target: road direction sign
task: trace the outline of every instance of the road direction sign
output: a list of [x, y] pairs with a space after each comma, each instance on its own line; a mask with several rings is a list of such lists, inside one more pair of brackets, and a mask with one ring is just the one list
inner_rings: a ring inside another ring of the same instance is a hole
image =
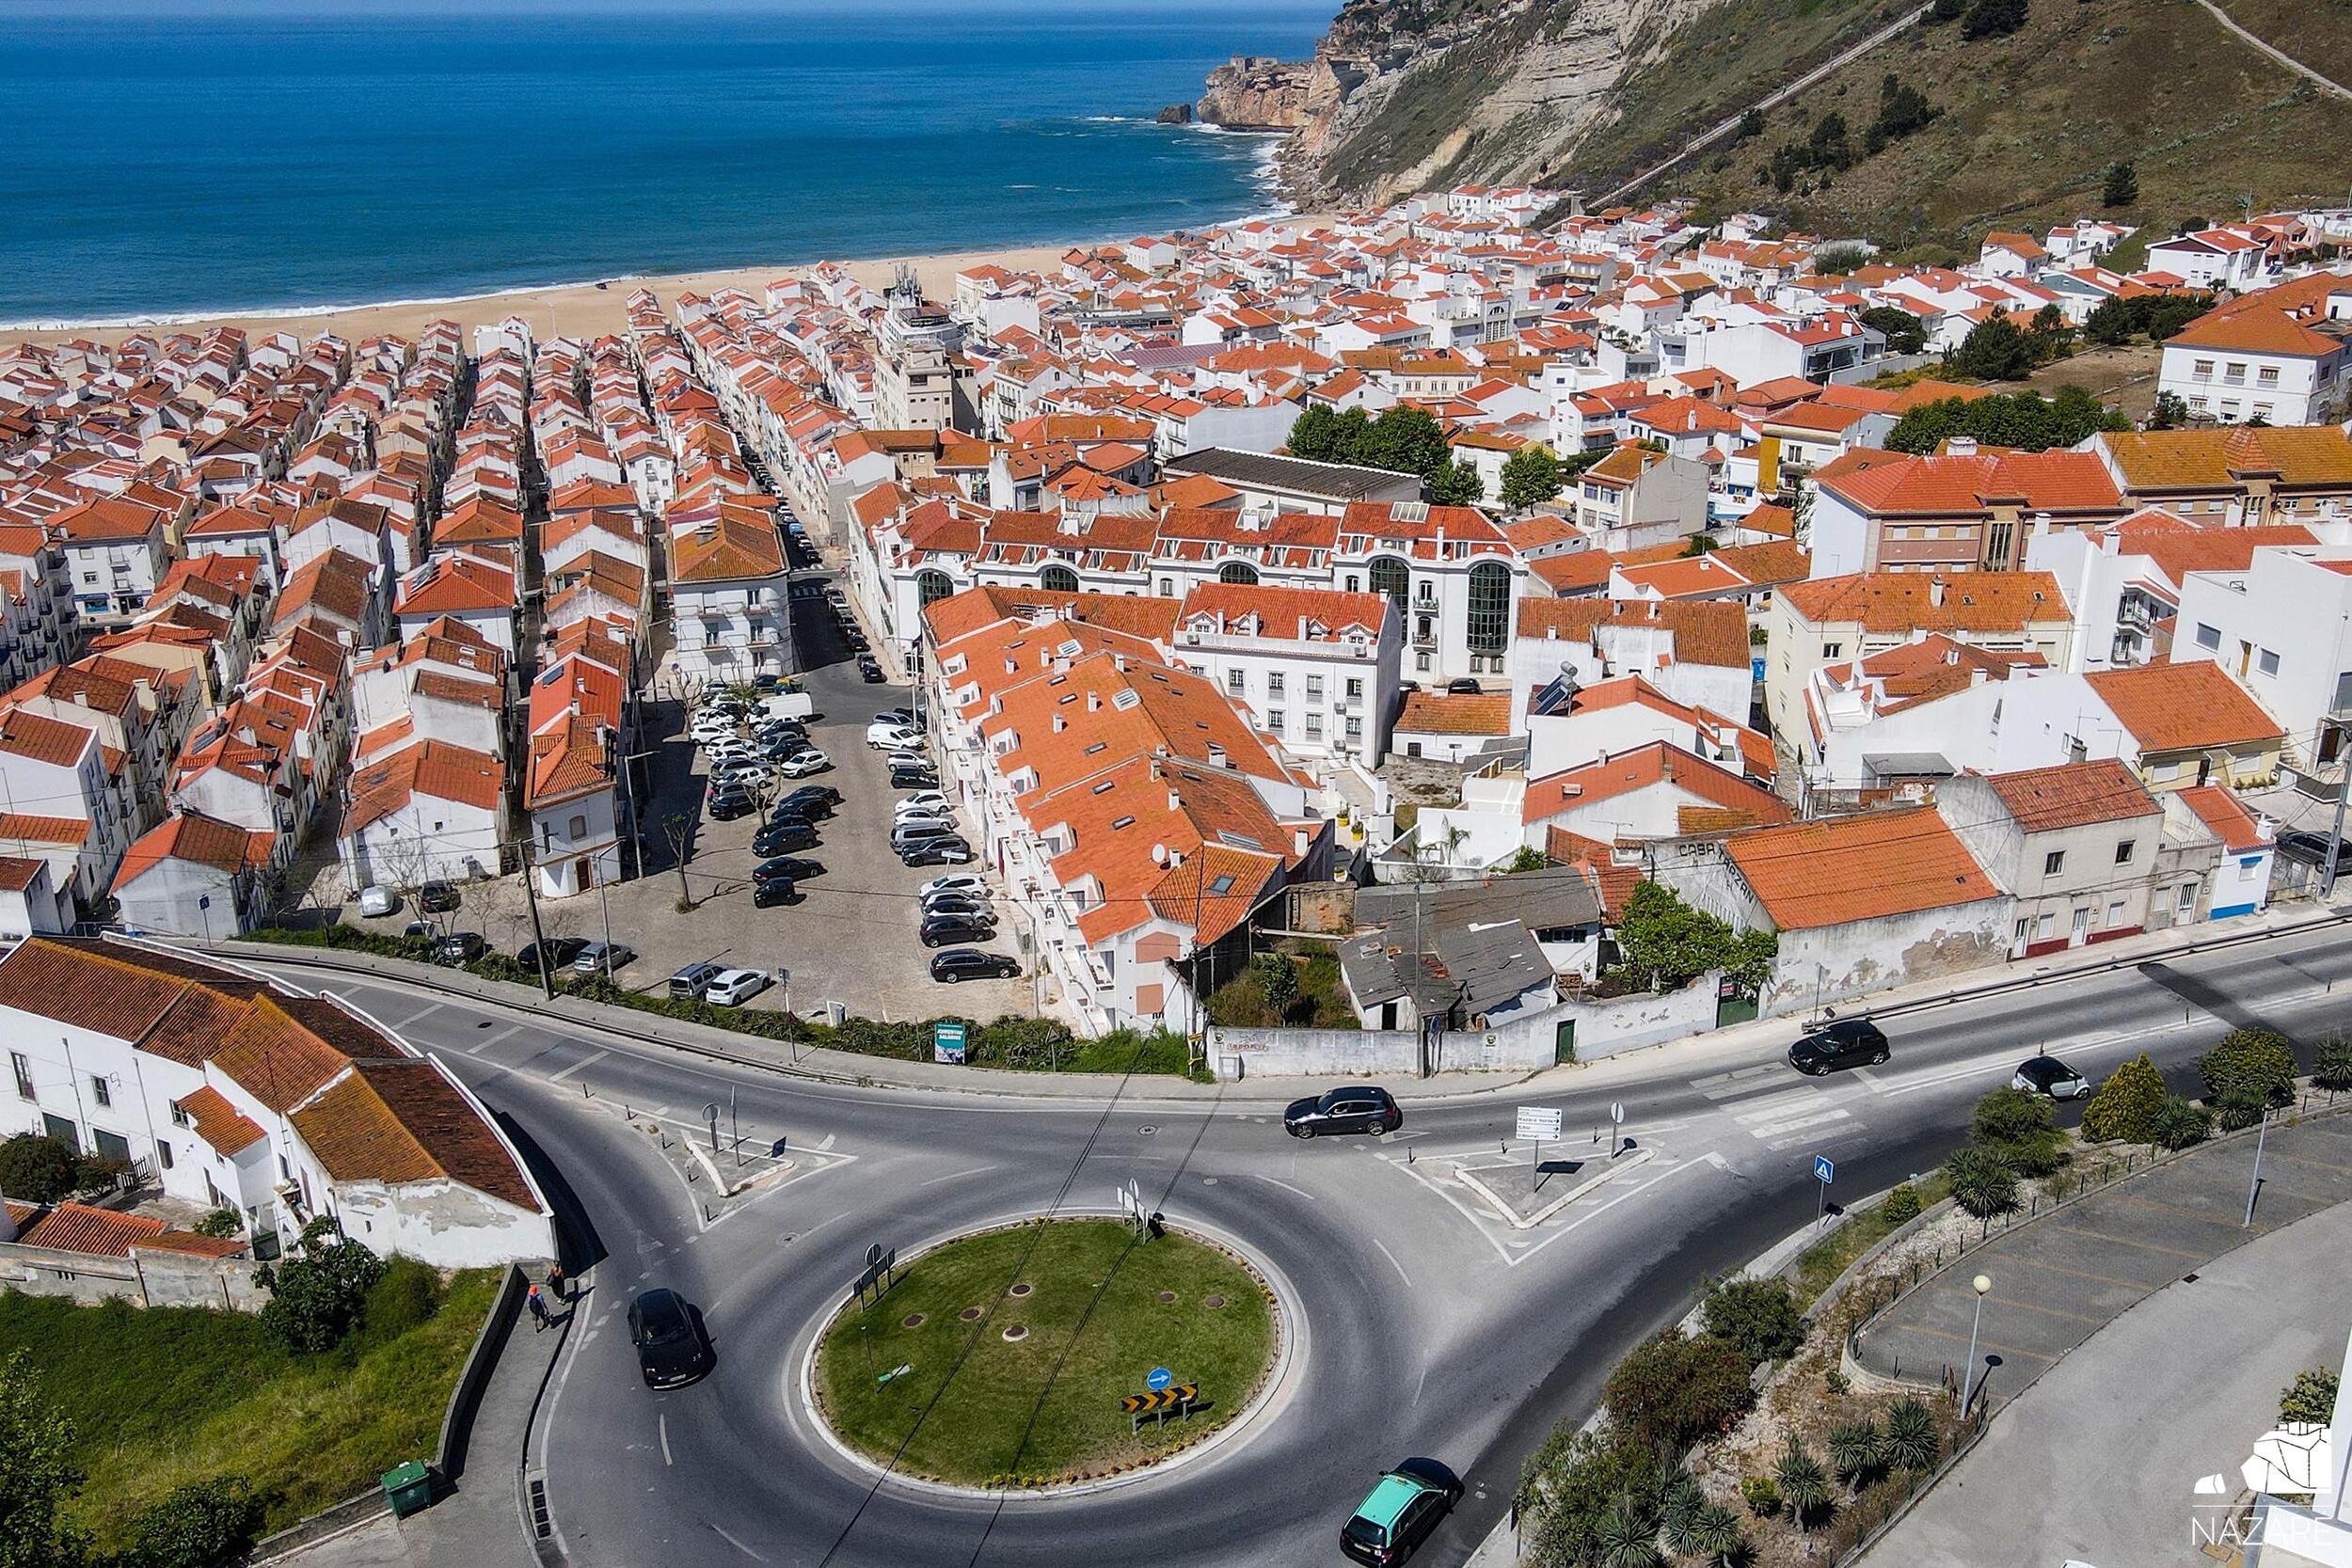
[[941, 1064], [964, 1065], [967, 1059], [967, 1025], [960, 1021], [941, 1021], [934, 1023], [934, 1061]]
[[1517, 1108], [1517, 1136], [1520, 1141], [1551, 1142], [1560, 1141], [1563, 1135], [1564, 1113], [1557, 1107], [1521, 1105]]
[[866, 1258], [866, 1263], [869, 1267], [879, 1264], [884, 1253], [884, 1249], [880, 1243], [869, 1244]]
[[1200, 1394], [1197, 1384], [1169, 1385], [1145, 1393], [1123, 1396], [1120, 1401], [1121, 1411], [1131, 1418], [1131, 1431], [1139, 1429], [1142, 1420], [1147, 1418], [1164, 1421], [1171, 1413], [1188, 1420]]
[[1147, 1386], [1151, 1391], [1159, 1392], [1169, 1387], [1173, 1380], [1170, 1371], [1165, 1368], [1156, 1368], [1149, 1374], [1146, 1381]]
[[1610, 1109], [1611, 1119], [1613, 1124], [1621, 1126], [1625, 1119], [1625, 1109], [1622, 1102], [1613, 1102]]
[[1827, 1156], [1816, 1154], [1813, 1163], [1813, 1170], [1818, 1181], [1824, 1185], [1830, 1184], [1834, 1180], [1835, 1169], [1834, 1162]]

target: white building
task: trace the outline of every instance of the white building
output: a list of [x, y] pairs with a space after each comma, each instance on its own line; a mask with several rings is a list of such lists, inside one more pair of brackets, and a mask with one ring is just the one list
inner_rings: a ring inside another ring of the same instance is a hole
[[1382, 594], [1217, 583], [1192, 586], [1177, 617], [1169, 656], [1213, 681], [1229, 698], [1246, 705], [1259, 728], [1293, 756], [1311, 763], [1347, 757], [1375, 764], [1382, 753], [1398, 695], [1403, 640], [1401, 618]]
[[677, 670], [682, 679], [746, 681], [758, 673], [788, 673], [793, 660], [787, 571], [773, 524], [727, 514], [699, 523], [672, 538], [672, 626]]
[[2181, 397], [2193, 414], [2230, 423], [2259, 420], [2274, 427], [2322, 424], [2343, 420], [2352, 403], [2352, 277], [2320, 272], [2233, 301], [2189, 324], [2164, 343], [2157, 391]]

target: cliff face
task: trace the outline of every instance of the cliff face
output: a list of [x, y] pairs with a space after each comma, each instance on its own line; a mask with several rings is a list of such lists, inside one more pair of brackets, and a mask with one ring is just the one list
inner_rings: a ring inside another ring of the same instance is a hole
[[1294, 198], [1307, 204], [1385, 201], [1416, 189], [1465, 181], [1523, 182], [1554, 173], [1576, 139], [1613, 112], [1612, 92], [1633, 71], [1658, 55], [1674, 32], [1724, 0], [1349, 0], [1308, 62], [1237, 61], [1213, 74], [1202, 118], [1295, 127], [1297, 134], [1284, 152], [1284, 173]]

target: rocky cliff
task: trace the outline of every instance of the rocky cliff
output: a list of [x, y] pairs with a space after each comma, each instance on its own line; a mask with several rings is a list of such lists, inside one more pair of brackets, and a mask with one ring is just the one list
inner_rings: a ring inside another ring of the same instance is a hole
[[1269, 57], [1238, 55], [1210, 72], [1203, 95], [1194, 107], [1200, 121], [1237, 129], [1296, 129], [1306, 122], [1309, 78], [1314, 62], [1287, 62]]

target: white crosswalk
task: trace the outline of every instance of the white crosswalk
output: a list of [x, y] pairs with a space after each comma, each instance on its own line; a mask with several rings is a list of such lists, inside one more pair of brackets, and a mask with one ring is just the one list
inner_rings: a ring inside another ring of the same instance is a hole
[[1852, 1119], [1852, 1112], [1841, 1103], [1867, 1091], [1868, 1085], [1848, 1085], [1835, 1090], [1808, 1085], [1788, 1086], [1786, 1069], [1776, 1064], [1765, 1064], [1692, 1080], [1690, 1084], [1754, 1138], [1775, 1148], [1819, 1137], [1818, 1129]]

